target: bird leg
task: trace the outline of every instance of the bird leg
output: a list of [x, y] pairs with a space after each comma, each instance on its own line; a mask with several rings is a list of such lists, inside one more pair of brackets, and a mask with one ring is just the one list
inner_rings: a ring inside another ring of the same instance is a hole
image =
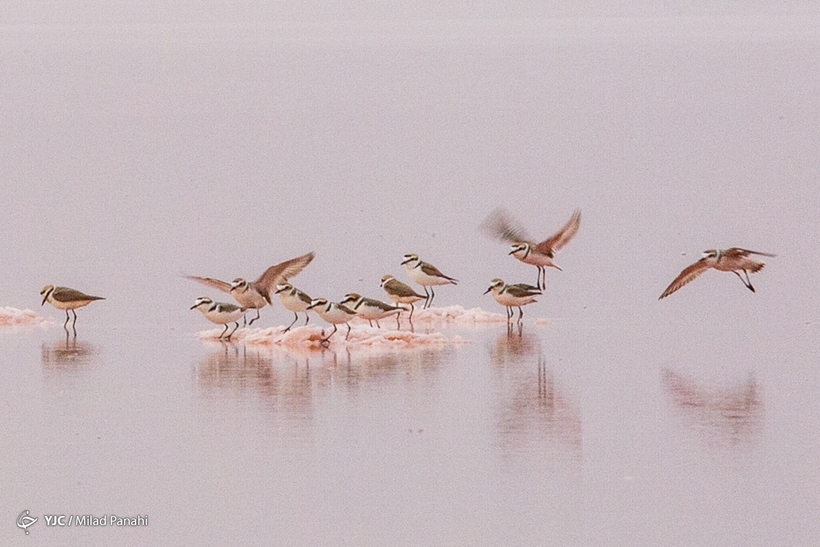
[[228, 324], [227, 322], [224, 326], [224, 330], [223, 331], [218, 338], [219, 339], [221, 340], [225, 333], [227, 332], [228, 328]]
[[319, 342], [322, 344], [329, 344], [329, 340], [337, 330], [337, 328], [336, 324], [333, 324], [333, 330], [330, 335], [329, 335], [325, 338], [324, 338]]
[[298, 315], [295, 311], [294, 313], [295, 317], [294, 321], [282, 332], [288, 332], [291, 328], [298, 320]]
[[350, 323], [346, 323], [347, 327], [347, 333], [345, 337], [345, 340], [348, 340], [351, 329], [351, 328], [349, 324]]
[[735, 273], [741, 280], [747, 288], [753, 292], [755, 292], [754, 288], [748, 279], [748, 273], [744, 270], [743, 270], [747, 277], [745, 280], [738, 271], [734, 270], [733, 269], [733, 273]]
[[[230, 333], [227, 337], [227, 340], [230, 341], [232, 336], [236, 331], [239, 327], [239, 324], [237, 320], [235, 323], [235, 327]], [[227, 323], [226, 326], [226, 331], [227, 329]]]
[[430, 288], [430, 298], [428, 306], [427, 305], [428, 308], [432, 306], [432, 303], [435, 296], [434, 289], [432, 285]]
[[257, 316], [249, 322], [247, 326], [251, 326], [253, 323], [255, 321], [260, 318], [260, 313], [259, 308], [256, 308], [257, 314]]

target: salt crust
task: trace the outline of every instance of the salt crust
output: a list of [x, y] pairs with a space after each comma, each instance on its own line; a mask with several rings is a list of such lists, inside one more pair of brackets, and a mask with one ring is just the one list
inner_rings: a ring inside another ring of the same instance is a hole
[[28, 309], [22, 310], [11, 307], [0, 307], [0, 327], [46, 327], [52, 325], [53, 322], [37, 315], [34, 311]]

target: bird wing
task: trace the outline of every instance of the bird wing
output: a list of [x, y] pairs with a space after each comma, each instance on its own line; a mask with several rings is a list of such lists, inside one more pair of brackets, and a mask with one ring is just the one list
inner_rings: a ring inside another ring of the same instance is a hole
[[267, 297], [272, 288], [279, 284], [300, 273], [313, 259], [315, 254], [312, 252], [306, 254], [283, 262], [270, 267], [253, 283], [255, 287], [262, 295]]
[[542, 291], [536, 287], [531, 285], [525, 284], [515, 284], [511, 285], [506, 285], [506, 292], [515, 297], [522, 297], [542, 295]]
[[202, 277], [194, 276], [185, 276], [186, 278], [200, 283], [227, 293], [230, 293], [231, 288], [231, 284], [217, 279], [211, 278]]
[[415, 297], [424, 298], [424, 296], [419, 294], [411, 287], [397, 280], [394, 279], [389, 281], [385, 284], [385, 288], [389, 288], [392, 293], [393, 294], [400, 297]]
[[512, 243], [525, 241], [529, 241], [530, 237], [523, 228], [506, 209], [501, 208], [497, 208], [489, 214], [481, 224], [480, 229], [490, 236], [503, 241], [507, 241]]
[[768, 253], [760, 252], [738, 248], [733, 247], [723, 252], [724, 256], [735, 257], [747, 257], [752, 254], [762, 256], [770, 257], [774, 257], [777, 255]]
[[666, 289], [659, 298], [659, 300], [664, 298], [670, 295], [699, 276], [710, 267], [706, 260], [707, 259], [701, 259], [683, 270], [672, 282]]
[[575, 236], [578, 231], [580, 226], [581, 216], [580, 210], [576, 210], [568, 221], [559, 231], [549, 238], [535, 246], [534, 250], [539, 253], [548, 254], [559, 251]]
[[99, 300], [104, 299], [103, 297], [91, 296], [74, 289], [66, 287], [56, 287], [52, 293], [52, 298], [59, 302], [69, 302], [89, 300]]
[[456, 282], [457, 280], [451, 277], [445, 275], [433, 265], [422, 261], [421, 266], [421, 270], [429, 276], [440, 277], [446, 279], [450, 281]]

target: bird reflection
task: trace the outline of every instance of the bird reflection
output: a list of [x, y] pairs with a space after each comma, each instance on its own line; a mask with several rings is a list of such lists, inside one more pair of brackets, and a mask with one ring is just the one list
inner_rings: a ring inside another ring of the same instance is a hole
[[223, 343], [220, 349], [205, 357], [196, 368], [197, 383], [203, 395], [225, 398], [239, 398], [258, 397], [265, 406], [287, 412], [287, 416], [298, 421], [312, 419], [313, 407], [312, 372], [309, 358], [295, 359], [288, 354], [256, 349], [247, 346]]
[[502, 452], [506, 455], [529, 452], [533, 442], [542, 448], [557, 449], [576, 462], [580, 462], [582, 453], [582, 434], [580, 409], [567, 398], [549, 367], [537, 337], [524, 335], [521, 331], [507, 332], [496, 341], [491, 350], [491, 359], [496, 366], [499, 403], [496, 422]]
[[41, 347], [41, 362], [44, 367], [51, 370], [75, 370], [92, 362], [99, 352], [92, 344], [84, 341], [80, 341], [74, 336], [72, 337], [67, 330], [65, 338], [53, 343], [43, 343]]
[[674, 408], [708, 441], [715, 441], [732, 446], [752, 439], [761, 429], [764, 410], [759, 383], [752, 377], [743, 383], [728, 387], [716, 387], [700, 384], [690, 377], [665, 369], [662, 374], [662, 381], [666, 392]]
[[498, 366], [502, 366], [509, 363], [515, 363], [520, 362], [525, 357], [534, 355], [541, 352], [541, 342], [538, 336], [531, 334], [524, 334], [523, 329], [523, 324], [516, 325], [508, 324], [505, 333], [498, 337], [490, 352], [491, 359], [494, 365]]

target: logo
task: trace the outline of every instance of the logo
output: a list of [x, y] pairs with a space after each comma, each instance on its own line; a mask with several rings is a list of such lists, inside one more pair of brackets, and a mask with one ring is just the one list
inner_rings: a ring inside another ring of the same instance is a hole
[[30, 534], [29, 533], [28, 527], [32, 526], [39, 518], [30, 516], [28, 510], [23, 510], [20, 514], [17, 519], [16, 523], [18, 527], [24, 530], [26, 535]]

